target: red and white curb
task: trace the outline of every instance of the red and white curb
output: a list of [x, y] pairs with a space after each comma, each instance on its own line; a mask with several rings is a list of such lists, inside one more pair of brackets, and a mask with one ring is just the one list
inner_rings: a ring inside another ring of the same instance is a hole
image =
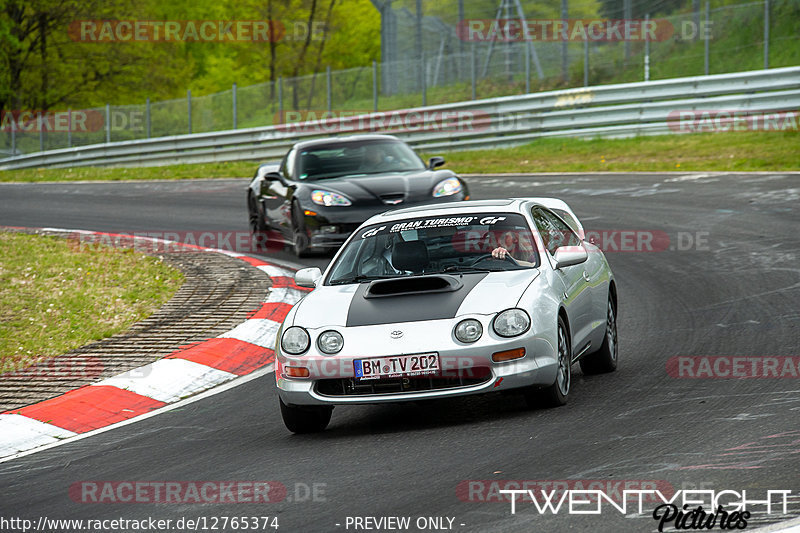
[[[245, 321], [218, 337], [183, 347], [157, 361], [35, 404], [0, 414], [0, 459], [61, 441], [145, 414], [271, 365], [274, 361], [274, 349], [278, 328], [291, 307], [310, 290], [294, 285], [293, 271], [237, 252], [202, 247], [143, 237], [134, 237], [146, 241], [222, 254], [237, 258], [266, 273], [272, 279], [272, 286], [265, 301]], [[72, 232], [87, 236], [130, 237], [98, 232], [44, 228], [45, 231]]]

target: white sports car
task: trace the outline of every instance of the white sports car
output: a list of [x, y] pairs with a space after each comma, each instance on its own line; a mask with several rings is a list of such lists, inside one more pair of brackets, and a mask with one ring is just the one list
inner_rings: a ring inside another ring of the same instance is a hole
[[530, 404], [564, 405], [571, 388], [571, 365], [579, 361], [584, 373], [612, 372], [617, 367], [617, 292], [614, 277], [601, 250], [585, 240], [583, 228], [571, 209], [563, 201], [548, 197], [461, 202], [396, 210], [371, 217], [351, 235], [323, 274], [317, 267], [297, 271], [296, 284], [315, 289], [289, 311], [278, 335], [275, 370], [283, 420], [290, 431], [300, 433], [326, 429], [334, 405], [407, 401], [520, 389]]

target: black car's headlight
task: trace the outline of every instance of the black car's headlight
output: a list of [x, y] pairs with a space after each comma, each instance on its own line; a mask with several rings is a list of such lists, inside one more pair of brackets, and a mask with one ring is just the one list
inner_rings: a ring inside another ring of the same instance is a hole
[[466, 319], [459, 322], [454, 329], [454, 336], [460, 341], [466, 343], [471, 343], [477, 341], [482, 336], [483, 330], [482, 324], [477, 319]]
[[312, 201], [316, 204], [328, 207], [333, 206], [348, 206], [352, 205], [351, 201], [343, 195], [334, 192], [323, 190], [313, 190], [311, 196]]
[[308, 350], [310, 343], [310, 338], [308, 333], [303, 327], [293, 326], [284, 331], [281, 338], [281, 349], [285, 352], [292, 355], [300, 355]]
[[455, 177], [450, 177], [438, 183], [434, 188], [432, 193], [433, 197], [441, 197], [453, 195], [462, 191], [462, 185], [459, 179]]
[[523, 309], [514, 308], [503, 311], [496, 316], [493, 322], [493, 328], [496, 333], [503, 337], [515, 337], [527, 331], [530, 326], [530, 319], [527, 313]]
[[343, 348], [343, 336], [338, 332], [333, 330], [329, 330], [322, 333], [317, 340], [317, 346], [323, 353], [332, 354], [338, 353]]

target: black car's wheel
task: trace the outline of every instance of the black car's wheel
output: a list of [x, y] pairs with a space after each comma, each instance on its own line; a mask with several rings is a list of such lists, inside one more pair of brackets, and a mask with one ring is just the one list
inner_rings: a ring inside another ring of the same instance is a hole
[[607, 313], [606, 328], [604, 340], [599, 350], [582, 358], [580, 362], [581, 369], [584, 374], [594, 374], [611, 372], [616, 370], [618, 361], [618, 344], [617, 333], [616, 310], [613, 299], [609, 296], [607, 307]]
[[292, 433], [309, 433], [320, 432], [326, 429], [330, 421], [333, 408], [326, 406], [301, 406], [287, 405], [279, 398], [281, 413], [285, 425]]
[[566, 325], [561, 316], [558, 317], [558, 329], [557, 333], [558, 341], [558, 365], [555, 382], [547, 388], [527, 391], [526, 396], [526, 400], [529, 406], [532, 407], [541, 405], [555, 407], [566, 404], [571, 386], [571, 351], [569, 335]]
[[304, 257], [308, 255], [309, 251], [309, 238], [304, 219], [302, 210], [298, 204], [294, 202], [292, 210], [293, 251], [297, 257]]
[[249, 225], [251, 233], [252, 242], [255, 249], [261, 249], [266, 248], [268, 241], [268, 229], [264, 217], [261, 216], [258, 210], [255, 198], [251, 195], [248, 195], [248, 203]]

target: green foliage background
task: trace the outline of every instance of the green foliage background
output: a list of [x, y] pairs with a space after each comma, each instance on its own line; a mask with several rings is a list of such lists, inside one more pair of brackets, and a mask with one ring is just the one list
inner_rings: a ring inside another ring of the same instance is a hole
[[[240, 87], [273, 80], [280, 76], [295, 76], [309, 73], [329, 65], [334, 69], [365, 65], [380, 58], [380, 15], [368, 0], [126, 0], [0, 0], [0, 109], [25, 109], [84, 108], [110, 104], [143, 103], [147, 96], [154, 101], [185, 96], [187, 88], [196, 96], [229, 89], [235, 81]], [[68, 35], [69, 23], [82, 20], [276, 20], [289, 30], [289, 36], [274, 43], [252, 42], [77, 42]], [[302, 31], [292, 31], [295, 25], [309, 22], [323, 23], [326, 33], [306, 41]]]

